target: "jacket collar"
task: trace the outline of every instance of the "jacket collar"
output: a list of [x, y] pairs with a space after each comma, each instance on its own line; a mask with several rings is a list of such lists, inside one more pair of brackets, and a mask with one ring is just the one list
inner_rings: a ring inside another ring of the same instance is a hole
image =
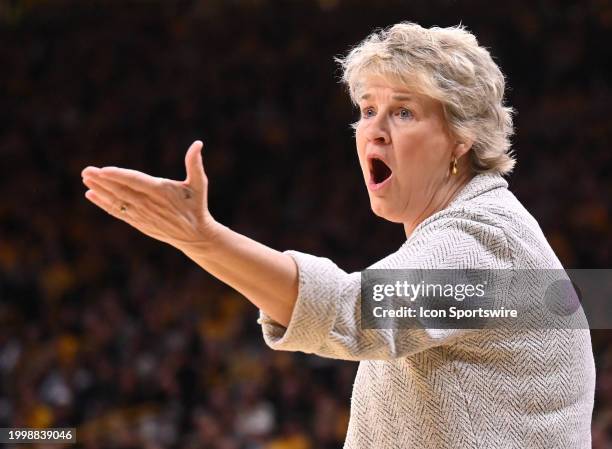
[[458, 206], [462, 203], [468, 202], [472, 199], [489, 191], [499, 188], [508, 188], [508, 183], [499, 173], [484, 173], [476, 175], [470, 180], [450, 203], [443, 209], [435, 213], [417, 225], [417, 226], [402, 246], [407, 245], [414, 237], [420, 233], [421, 229], [444, 214], [446, 210], [454, 206]]

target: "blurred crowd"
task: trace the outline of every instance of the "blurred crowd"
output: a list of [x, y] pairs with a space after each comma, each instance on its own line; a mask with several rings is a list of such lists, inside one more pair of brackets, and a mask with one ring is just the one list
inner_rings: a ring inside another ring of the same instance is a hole
[[[195, 138], [204, 140], [204, 162], [210, 181], [210, 209], [219, 222], [277, 249], [295, 249], [330, 258], [347, 271], [363, 269], [403, 243], [403, 227], [380, 221], [372, 215], [356, 157], [349, 124], [357, 118], [333, 61], [375, 28], [410, 19], [426, 26], [465, 24], [491, 52], [509, 78], [508, 102], [517, 109], [514, 145], [519, 165], [509, 180], [511, 189], [536, 218], [566, 268], [610, 268], [612, 183], [607, 179], [612, 167], [609, 144], [612, 127], [609, 42], [612, 25], [612, 5], [604, 0], [516, 2], [490, 6], [490, 2], [301, 0], [292, 1], [250, 0], [90, 2], [20, 0], [0, 2], [0, 366], [0, 427], [77, 427], [78, 447], [130, 449], [321, 449], [342, 448], [356, 364], [270, 350], [263, 342], [255, 308], [238, 294], [217, 281], [170, 246], [151, 240], [87, 202], [79, 173], [86, 165], [128, 167], [166, 178], [184, 179], [184, 151]], [[592, 330], [598, 377], [593, 428], [593, 448], [612, 449], [612, 333]]]

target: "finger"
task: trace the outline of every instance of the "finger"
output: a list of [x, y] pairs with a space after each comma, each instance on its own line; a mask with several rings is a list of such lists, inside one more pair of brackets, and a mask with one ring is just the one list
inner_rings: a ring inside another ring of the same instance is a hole
[[109, 166], [99, 169], [96, 173], [95, 171], [91, 172], [93, 178], [99, 177], [102, 179], [107, 179], [131, 188], [133, 190], [153, 195], [158, 195], [158, 189], [162, 180], [160, 179], [135, 170]]
[[93, 166], [89, 166], [84, 169], [83, 169], [81, 173], [82, 177], [85, 177], [93, 175], [97, 175], [100, 169], [100, 168]]
[[84, 181], [85, 185], [96, 194], [96, 196], [102, 200], [103, 204], [108, 205], [113, 205], [119, 203], [120, 199], [116, 197], [113, 193], [103, 186], [94, 180], [90, 178], [86, 178]]
[[[110, 208], [115, 213], [111, 214], [124, 219], [125, 211], [118, 215], [116, 213], [117, 211], [121, 212], [121, 206], [125, 204], [128, 208], [131, 217], [135, 220], [135, 215], [136, 211], [140, 220], [146, 217], [145, 221], [152, 223], [156, 223], [160, 220], [165, 221], [171, 221], [176, 215], [173, 211], [162, 205], [158, 202], [142, 193], [134, 191], [126, 187], [108, 180], [96, 179], [87, 176], [84, 180], [85, 185], [95, 192], [105, 205], [105, 210], [110, 213], [107, 209]], [[157, 216], [149, 216], [149, 210], [156, 210]]]
[[103, 194], [98, 190], [90, 190], [85, 191], [85, 197], [90, 201], [110, 215], [129, 223], [130, 219], [128, 215], [129, 210], [122, 212], [120, 207], [120, 203], [115, 200], [109, 199], [109, 197]]
[[125, 185], [116, 182], [110, 179], [99, 177], [95, 178], [87, 178], [83, 181], [88, 187], [92, 186], [96, 188], [102, 189], [109, 194], [122, 201], [129, 203], [134, 206], [142, 206], [145, 201], [153, 201], [145, 193], [136, 191]]
[[190, 185], [195, 189], [203, 192], [206, 181], [206, 177], [203, 165], [201, 152], [203, 145], [202, 141], [196, 140], [189, 148], [185, 157], [185, 162], [187, 177], [185, 182]]
[[[133, 214], [138, 208], [138, 203], [119, 197], [113, 193], [113, 192], [96, 182], [88, 179], [86, 184], [96, 195], [100, 200], [104, 206], [104, 210], [110, 214], [122, 219], [126, 218], [126, 213], [128, 208]], [[127, 209], [122, 210], [123, 206]]]
[[83, 181], [89, 189], [85, 196], [112, 216], [119, 218], [146, 234], [159, 239], [161, 234], [154, 231], [160, 223], [172, 223], [178, 215], [176, 208], [164, 206], [143, 193], [134, 191], [124, 186], [108, 180], [94, 179], [88, 175]]

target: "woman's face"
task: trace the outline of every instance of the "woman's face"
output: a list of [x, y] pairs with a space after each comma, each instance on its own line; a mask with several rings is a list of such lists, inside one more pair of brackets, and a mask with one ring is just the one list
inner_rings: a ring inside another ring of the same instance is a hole
[[382, 77], [371, 77], [366, 79], [358, 98], [361, 115], [356, 128], [356, 144], [361, 167], [367, 187], [372, 210], [375, 214], [392, 222], [403, 223], [420, 221], [427, 216], [426, 211], [434, 207], [449, 180], [449, 170], [456, 145], [447, 128], [441, 103], [431, 98], [411, 92], [401, 85]]

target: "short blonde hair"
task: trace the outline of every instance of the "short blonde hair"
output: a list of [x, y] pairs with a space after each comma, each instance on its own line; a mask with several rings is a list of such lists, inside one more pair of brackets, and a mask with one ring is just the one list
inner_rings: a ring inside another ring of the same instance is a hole
[[357, 104], [361, 83], [366, 75], [380, 75], [397, 79], [407, 86], [442, 103], [449, 129], [460, 140], [472, 141], [471, 164], [475, 173], [494, 172], [505, 174], [511, 173], [516, 161], [510, 146], [510, 138], [513, 133], [513, 108], [504, 105], [505, 78], [486, 48], [479, 46], [476, 37], [462, 26], [424, 28], [415, 23], [403, 22], [385, 29], [376, 30], [343, 57], [335, 59], [343, 69], [342, 81], [347, 85], [353, 103]]

